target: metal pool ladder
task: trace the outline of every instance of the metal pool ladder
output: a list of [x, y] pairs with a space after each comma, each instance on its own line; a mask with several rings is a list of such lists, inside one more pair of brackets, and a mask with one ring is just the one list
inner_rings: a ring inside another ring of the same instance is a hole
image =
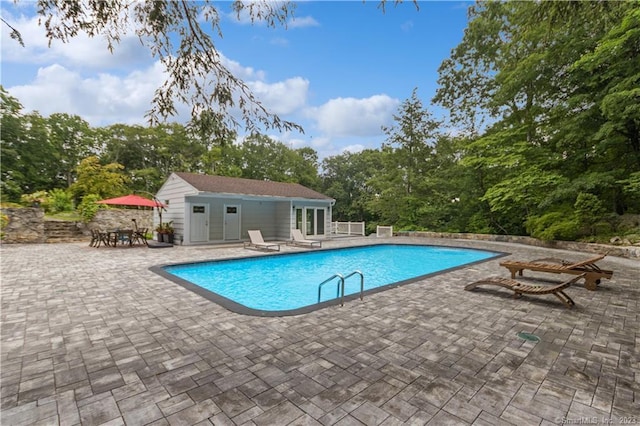
[[360, 300], [363, 300], [364, 282], [364, 276], [362, 272], [356, 270], [344, 276], [338, 272], [318, 285], [318, 304], [321, 299], [321, 292], [322, 286], [332, 281], [337, 278], [339, 279], [337, 289], [336, 298], [340, 298], [341, 306], [345, 305], [344, 304], [345, 280], [355, 275], [360, 275]]

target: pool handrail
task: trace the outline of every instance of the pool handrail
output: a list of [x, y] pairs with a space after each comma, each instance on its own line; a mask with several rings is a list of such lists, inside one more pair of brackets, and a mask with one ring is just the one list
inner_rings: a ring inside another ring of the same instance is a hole
[[321, 300], [321, 290], [323, 285], [330, 282], [336, 278], [339, 278], [340, 280], [337, 287], [337, 293], [336, 298], [340, 298], [340, 302], [341, 306], [344, 306], [345, 284], [346, 279], [347, 279], [354, 275], [360, 275], [360, 300], [363, 300], [364, 284], [364, 276], [362, 272], [358, 270], [356, 270], [344, 276], [339, 273], [333, 275], [318, 285], [318, 304]]
[[[331, 281], [336, 278], [339, 278], [342, 283], [342, 289], [344, 293], [344, 278], [342, 274], [338, 273], [336, 273], [318, 285], [318, 303], [320, 303], [321, 297], [321, 289], [323, 285]], [[336, 298], [340, 297], [340, 282], [339, 282], [337, 287], [337, 291]]]
[[354, 271], [345, 276], [342, 281], [342, 285], [341, 306], [345, 305], [344, 304], [344, 298], [345, 290], [344, 288], [346, 279], [347, 279], [352, 276], [357, 274], [360, 275], [360, 300], [363, 300], [364, 284], [364, 276], [362, 272], [358, 270], [354, 270]]

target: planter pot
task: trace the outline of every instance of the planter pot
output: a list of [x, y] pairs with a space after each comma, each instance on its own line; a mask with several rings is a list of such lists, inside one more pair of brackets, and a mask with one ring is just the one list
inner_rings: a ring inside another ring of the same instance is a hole
[[174, 243], [174, 234], [160, 233], [158, 235], [158, 241], [160, 242], [172, 244]]

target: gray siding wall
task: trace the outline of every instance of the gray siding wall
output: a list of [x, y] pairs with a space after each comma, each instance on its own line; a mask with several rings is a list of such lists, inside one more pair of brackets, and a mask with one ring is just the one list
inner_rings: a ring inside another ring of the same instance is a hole
[[241, 235], [241, 239], [248, 239], [248, 235], [247, 231], [256, 229], [260, 230], [264, 239], [269, 240], [277, 239], [279, 236], [278, 232], [276, 208], [277, 202], [270, 201], [242, 200]]
[[290, 201], [276, 201], [244, 200], [233, 198], [187, 197], [187, 204], [204, 204], [208, 206], [209, 214], [209, 242], [224, 242], [224, 218], [225, 206], [236, 205], [240, 208], [241, 221], [240, 240], [248, 240], [248, 230], [259, 229], [265, 240], [282, 239], [290, 238], [289, 224], [290, 216]]
[[276, 208], [276, 213], [278, 220], [276, 226], [276, 234], [278, 239], [285, 240], [291, 239], [291, 235], [292, 223], [294, 223], [295, 217], [294, 215], [295, 211], [291, 209], [292, 203], [289, 201], [283, 201], [277, 203]]

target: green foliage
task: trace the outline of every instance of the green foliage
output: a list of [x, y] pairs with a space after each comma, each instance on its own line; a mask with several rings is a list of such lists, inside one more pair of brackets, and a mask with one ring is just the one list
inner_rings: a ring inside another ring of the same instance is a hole
[[96, 203], [102, 199], [101, 195], [95, 194], [88, 194], [83, 197], [82, 202], [78, 206], [77, 210], [82, 218], [83, 222], [87, 223], [91, 221], [95, 216], [99, 209], [106, 208], [104, 205]]
[[377, 216], [367, 206], [371, 199], [376, 197], [375, 188], [375, 178], [380, 172], [379, 167], [383, 154], [376, 150], [365, 150], [358, 153], [346, 153], [324, 159], [322, 163], [323, 173], [321, 177], [322, 183], [321, 192], [335, 199], [336, 203], [333, 209], [334, 220], [345, 221], [363, 221], [367, 223], [377, 220]]
[[48, 204], [49, 200], [49, 195], [47, 191], [39, 191], [29, 194], [23, 194], [21, 197], [21, 204], [28, 207], [40, 207], [44, 209], [47, 204]]
[[171, 222], [165, 222], [161, 223], [156, 227], [155, 231], [161, 234], [174, 234], [173, 221], [169, 221]]
[[594, 226], [597, 223], [601, 221], [606, 212], [606, 210], [601, 200], [593, 194], [587, 193], [579, 193], [574, 205], [575, 219], [581, 226], [585, 226], [589, 231], [590, 235], [592, 235], [596, 232]]
[[53, 213], [57, 213], [69, 211], [73, 210], [73, 202], [71, 194], [67, 191], [62, 189], [56, 188], [49, 192], [49, 196], [48, 205], [47, 211]]
[[3, 213], [0, 213], [0, 239], [3, 239], [5, 235], [4, 230], [9, 223], [9, 216]]
[[75, 177], [76, 170], [82, 160], [90, 155], [93, 149], [97, 144], [95, 137], [95, 132], [86, 121], [76, 115], [71, 115], [63, 113], [53, 113], [46, 121], [46, 125], [48, 132], [47, 139], [56, 154], [57, 175], [64, 177], [65, 187], [69, 187], [76, 180]]
[[77, 169], [78, 179], [70, 188], [71, 193], [76, 197], [81, 198], [89, 194], [95, 194], [103, 198], [112, 198], [126, 193], [126, 185], [129, 179], [122, 171], [123, 166], [117, 163], [113, 163], [102, 166], [97, 157], [93, 156], [83, 159]]
[[565, 240], [569, 241], [574, 240], [579, 236], [579, 232], [580, 226], [578, 222], [568, 210], [547, 213], [541, 216], [533, 216], [528, 219], [526, 223], [527, 229], [529, 233], [532, 237], [547, 241], [554, 240]]
[[[640, 200], [634, 189], [635, 176], [640, 170], [640, 51], [640, 10], [634, 1], [612, 2], [480, 2], [470, 8], [470, 21], [462, 41], [440, 68], [439, 86], [434, 101], [447, 108], [454, 125], [467, 131], [468, 140], [461, 150], [461, 165], [473, 170], [476, 180], [468, 182], [490, 207], [490, 211], [481, 214], [493, 230], [516, 234], [526, 221], [528, 231], [541, 237], [570, 239], [585, 234], [604, 231], [611, 215], [640, 211]], [[581, 198], [576, 205], [577, 211], [561, 218], [555, 213], [577, 202], [578, 193], [590, 193], [595, 199]], [[467, 229], [473, 229], [473, 220], [467, 220]]]

